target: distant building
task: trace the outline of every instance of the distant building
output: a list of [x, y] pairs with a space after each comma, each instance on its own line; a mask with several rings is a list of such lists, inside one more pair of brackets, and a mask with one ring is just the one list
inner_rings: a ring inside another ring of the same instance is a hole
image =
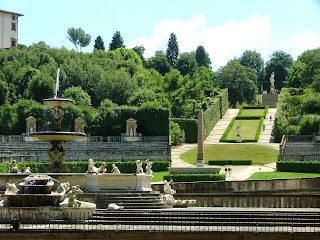
[[18, 19], [20, 16], [24, 16], [23, 14], [2, 10], [0, 9], [0, 48], [6, 48], [17, 47], [18, 45]]

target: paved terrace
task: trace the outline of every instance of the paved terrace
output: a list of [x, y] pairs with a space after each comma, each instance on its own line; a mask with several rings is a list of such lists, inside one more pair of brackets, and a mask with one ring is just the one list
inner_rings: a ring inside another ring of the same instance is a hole
[[[238, 115], [239, 109], [228, 109], [222, 119], [220, 119], [204, 142], [204, 145], [219, 144], [231, 144], [229, 143], [220, 143], [219, 141], [234, 116]], [[239, 180], [244, 180], [251, 176], [253, 173], [261, 171], [261, 172], [274, 171], [276, 170], [276, 163], [272, 163], [262, 166], [233, 166], [231, 175], [227, 176], [226, 180], [230, 181]], [[275, 115], [277, 108], [270, 108], [264, 121], [265, 126], [265, 130], [261, 132], [260, 137], [257, 143], [248, 143], [251, 144], [258, 144], [270, 147], [279, 150], [279, 143], [272, 143], [273, 139], [271, 135], [274, 124]], [[172, 147], [171, 153], [172, 163], [172, 167], [188, 167], [195, 166], [181, 160], [180, 156], [185, 152], [189, 150], [197, 147], [197, 144], [184, 144], [177, 147]], [[236, 143], [239, 144], [249, 144], [247, 143]]]

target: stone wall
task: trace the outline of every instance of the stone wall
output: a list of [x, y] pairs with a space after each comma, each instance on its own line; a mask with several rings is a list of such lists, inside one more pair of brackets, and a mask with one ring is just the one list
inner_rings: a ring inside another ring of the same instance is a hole
[[[320, 207], [320, 178], [302, 178], [300, 179], [284, 179], [262, 180], [230, 181], [202, 182], [195, 182], [173, 183], [172, 188], [176, 190], [175, 199], [197, 199], [197, 207], [255, 207], [286, 208], [290, 207], [297, 208], [313, 208]], [[155, 191], [163, 191], [163, 184], [153, 184], [151, 188]]]

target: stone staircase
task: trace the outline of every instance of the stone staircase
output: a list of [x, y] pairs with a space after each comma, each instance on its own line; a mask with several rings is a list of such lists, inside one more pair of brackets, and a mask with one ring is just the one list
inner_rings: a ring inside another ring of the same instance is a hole
[[[65, 161], [86, 161], [90, 158], [96, 160], [109, 161], [116, 161], [123, 160], [123, 156], [125, 156], [126, 160], [135, 160], [139, 159], [143, 160], [147, 159], [154, 160], [171, 160], [171, 146], [166, 142], [66, 142], [64, 148], [69, 153]], [[0, 142], [0, 162], [10, 161], [10, 157], [18, 161], [46, 161], [48, 158], [47, 151], [50, 147], [50, 144], [46, 142]]]
[[97, 223], [105, 225], [115, 225], [120, 229], [121, 226], [166, 226], [196, 226], [204, 226], [208, 229], [212, 230], [218, 227], [222, 233], [230, 228], [237, 226], [247, 227], [246, 231], [258, 231], [262, 227], [278, 228], [279, 232], [279, 226], [283, 232], [289, 227], [292, 232], [298, 231], [302, 231], [301, 227], [305, 227], [302, 232], [307, 232], [310, 227], [312, 232], [320, 227], [320, 215], [319, 211], [312, 212], [308, 211], [280, 210], [276, 209], [268, 210], [229, 210], [231, 209], [211, 210], [191, 209], [185, 210], [181, 209], [175, 210], [167, 210], [161, 211], [153, 210], [143, 211], [135, 210], [109, 211], [101, 209], [98, 209], [89, 221], [89, 224], [95, 224]]
[[276, 108], [276, 107], [278, 100], [278, 94], [262, 94], [261, 97], [261, 105], [264, 106], [269, 106], [271, 108]]
[[89, 193], [89, 192], [78, 195], [81, 200], [94, 202], [97, 204], [97, 208], [107, 209], [109, 204], [114, 203], [120, 206], [122, 206], [126, 209], [157, 209], [172, 208], [172, 206], [162, 202], [160, 198], [160, 192], [156, 191], [137, 191], [110, 190], [106, 191], [101, 191], [93, 193]]

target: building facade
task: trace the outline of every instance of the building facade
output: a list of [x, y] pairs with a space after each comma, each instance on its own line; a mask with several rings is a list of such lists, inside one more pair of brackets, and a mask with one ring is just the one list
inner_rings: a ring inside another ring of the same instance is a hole
[[2, 10], [0, 9], [0, 48], [6, 48], [17, 47], [18, 45], [18, 19], [20, 16], [24, 16], [23, 14]]

